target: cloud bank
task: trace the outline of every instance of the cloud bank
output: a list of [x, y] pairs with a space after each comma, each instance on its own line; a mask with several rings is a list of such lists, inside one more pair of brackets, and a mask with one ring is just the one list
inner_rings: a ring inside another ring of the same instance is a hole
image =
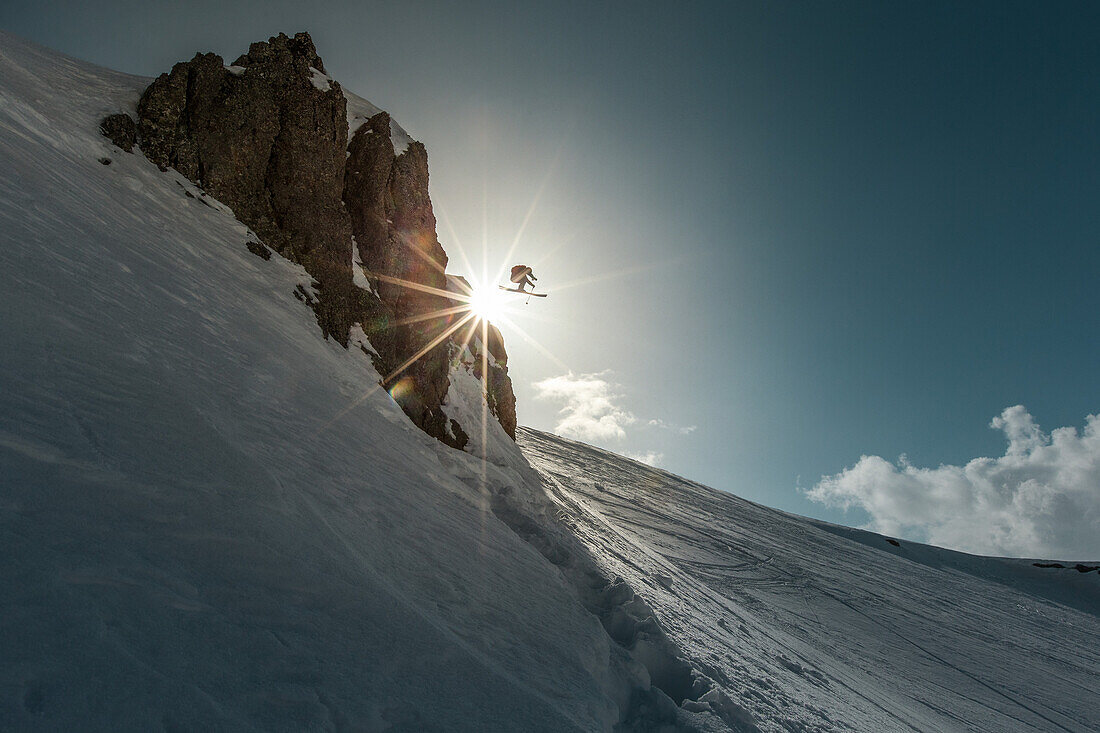
[[664, 457], [662, 453], [651, 451], [647, 451], [643, 453], [632, 453], [630, 452], [624, 453], [625, 457], [644, 463], [650, 466], [656, 467], [660, 465]]
[[981, 554], [1073, 560], [1100, 560], [1100, 415], [1089, 415], [1082, 435], [1069, 426], [1044, 434], [1023, 405], [1006, 408], [989, 426], [1004, 432], [1009, 444], [1003, 457], [973, 459], [964, 466], [943, 465], [933, 469], [913, 467], [903, 455], [895, 465], [877, 456], [863, 456], [853, 467], [824, 478], [807, 493], [810, 499], [840, 508], [861, 507], [872, 517], [867, 528], [884, 534], [906, 536], [940, 546]]
[[576, 375], [572, 373], [550, 378], [534, 383], [537, 399], [562, 402], [563, 406], [559, 412], [561, 417], [555, 428], [560, 435], [593, 442], [612, 440], [622, 440], [625, 436], [625, 427], [635, 422], [635, 417], [616, 403], [621, 397], [615, 385], [607, 379], [609, 371]]

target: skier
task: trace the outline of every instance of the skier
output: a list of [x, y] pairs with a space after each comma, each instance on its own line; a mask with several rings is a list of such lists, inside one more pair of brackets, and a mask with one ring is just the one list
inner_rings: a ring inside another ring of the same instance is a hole
[[535, 287], [534, 282], [538, 280], [533, 274], [532, 268], [521, 264], [512, 267], [510, 279], [512, 283], [516, 284], [519, 292], [527, 293], [524, 286], [529, 285], [533, 288]]

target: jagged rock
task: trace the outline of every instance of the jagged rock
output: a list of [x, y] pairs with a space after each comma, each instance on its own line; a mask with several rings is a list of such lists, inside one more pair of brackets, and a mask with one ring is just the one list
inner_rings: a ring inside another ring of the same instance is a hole
[[490, 364], [488, 369], [487, 396], [490, 411], [495, 415], [507, 434], [514, 440], [517, 425], [516, 400], [507, 368], [498, 361], [497, 365]]
[[[436, 222], [428, 192], [428, 166], [426, 149], [420, 142], [411, 142], [400, 155], [396, 155], [391, 140], [391, 120], [388, 113], [380, 112], [355, 131], [348, 146], [344, 195], [362, 261], [371, 271], [441, 289], [446, 289], [445, 271], [448, 259], [436, 235]], [[401, 290], [391, 300], [398, 303], [402, 297], [417, 295], [417, 291]]]
[[487, 376], [482, 373], [482, 356], [477, 347], [479, 342], [471, 343], [474, 357], [473, 372], [474, 376], [486, 382], [486, 398], [489, 409], [510, 437], [515, 441], [515, 431], [517, 426], [516, 405], [516, 400], [507, 368], [498, 361], [495, 365], [492, 361], [488, 361]]
[[[447, 393], [450, 351], [447, 339], [430, 346], [454, 322], [451, 314], [426, 319], [422, 316], [454, 306], [454, 301], [413, 287], [419, 285], [445, 292], [447, 257], [436, 236], [436, 223], [428, 193], [427, 154], [422, 144], [414, 142], [400, 155], [396, 155], [390, 137], [390, 116], [382, 111], [355, 130], [348, 147], [343, 194], [361, 260], [372, 274], [384, 276], [376, 285], [381, 299], [391, 312], [390, 322], [368, 334], [387, 369], [400, 372], [393, 377], [407, 380], [394, 397], [417, 425], [448, 443], [447, 421], [440, 407]], [[408, 358], [426, 349], [421, 358], [402, 369]]]
[[106, 116], [100, 123], [100, 132], [110, 140], [114, 145], [127, 152], [131, 152], [136, 141], [136, 126], [133, 120], [128, 114], [118, 113]]
[[503, 338], [498, 328], [489, 322], [487, 330], [487, 349], [501, 367], [507, 367], [508, 357], [504, 345]]
[[455, 445], [453, 446], [462, 451], [469, 442], [469, 435], [464, 431], [459, 423], [455, 419], [450, 419], [450, 425], [451, 431], [454, 437]]
[[[376, 365], [386, 379], [386, 387], [417, 426], [442, 441], [461, 449], [466, 435], [451, 425], [441, 407], [449, 387], [450, 340], [442, 336], [460, 314], [429, 315], [455, 305], [449, 297], [394, 283], [390, 278], [445, 292], [447, 256], [439, 242], [428, 189], [428, 157], [423, 145], [414, 141], [398, 156], [390, 139], [390, 117], [383, 111], [358, 128], [348, 142], [346, 100], [339, 84], [330, 80], [308, 34], [300, 33], [291, 38], [283, 34], [255, 43], [229, 67], [214, 53], [199, 54], [157, 78], [145, 91], [138, 106], [137, 138], [145, 155], [164, 170], [171, 166], [226, 205], [263, 240], [252, 250], [262, 257], [268, 247], [305, 267], [320, 297], [295, 294], [313, 308], [324, 334], [347, 346], [350, 326], [360, 322], [377, 352]], [[515, 405], [502, 342], [496, 329], [488, 349], [497, 361], [487, 376], [491, 408], [514, 439]], [[352, 271], [353, 241], [367, 270], [384, 278], [375, 280], [377, 296], [354, 286]]]
[[497, 327], [490, 323], [487, 329], [487, 343], [486, 348], [496, 363], [489, 362], [487, 389], [487, 397], [490, 409], [497, 418], [507, 434], [514, 440], [517, 425], [516, 400], [507, 366], [508, 358], [502, 335]]
[[269, 249], [261, 243], [252, 239], [248, 239], [246, 242], [246, 248], [252, 253], [266, 261], [271, 259], [271, 253]]
[[322, 292], [316, 315], [325, 334], [346, 345], [349, 328], [369, 306], [351, 282], [351, 225], [342, 201], [346, 136], [346, 103], [339, 85], [323, 77], [323, 65], [308, 34], [300, 33], [291, 38], [283, 34], [255, 44], [228, 69], [218, 54], [197, 54], [190, 62], [176, 64], [170, 73], [161, 75], [146, 90], [139, 103], [138, 136], [146, 156], [163, 168], [171, 166], [224, 203], [271, 248], [306, 267]]

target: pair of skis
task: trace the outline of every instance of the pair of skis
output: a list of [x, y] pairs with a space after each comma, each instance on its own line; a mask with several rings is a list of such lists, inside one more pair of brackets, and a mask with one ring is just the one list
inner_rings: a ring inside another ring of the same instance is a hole
[[507, 292], [515, 293], [525, 295], [529, 297], [547, 297], [548, 293], [538, 293], [524, 290], [517, 288], [509, 288], [498, 285], [498, 288]]

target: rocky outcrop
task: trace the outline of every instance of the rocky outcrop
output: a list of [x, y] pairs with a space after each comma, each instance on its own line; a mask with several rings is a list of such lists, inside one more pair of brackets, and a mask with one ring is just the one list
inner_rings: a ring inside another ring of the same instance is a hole
[[487, 349], [492, 358], [488, 360], [488, 374], [484, 376], [480, 373], [480, 360], [475, 367], [475, 375], [486, 382], [486, 395], [490, 411], [495, 415], [507, 434], [514, 440], [517, 424], [516, 401], [507, 367], [508, 356], [504, 348], [503, 339], [496, 326], [488, 324]]
[[[461, 448], [462, 427], [451, 425], [442, 409], [449, 386], [449, 360], [457, 336], [447, 334], [463, 314], [445, 312], [458, 304], [446, 295], [446, 255], [436, 235], [436, 223], [428, 191], [428, 166], [425, 146], [413, 141], [402, 151], [394, 151], [389, 114], [380, 111], [348, 136], [347, 101], [339, 84], [329, 79], [308, 33], [281, 35], [250, 46], [249, 52], [227, 66], [218, 54], [199, 54], [157, 78], [145, 91], [139, 103], [136, 139], [145, 155], [164, 170], [171, 166], [226, 205], [261, 238], [263, 245], [304, 266], [315, 281], [319, 297], [304, 299], [314, 310], [323, 333], [347, 347], [351, 325], [361, 323], [377, 354], [376, 363], [391, 394], [417, 426], [446, 443]], [[490, 351], [496, 360], [486, 377], [491, 408], [514, 439], [515, 402], [498, 331]], [[127, 115], [111, 115], [100, 128], [120, 148], [135, 135], [126, 129]], [[377, 293], [354, 285], [353, 247]]]
[[127, 113], [117, 113], [105, 117], [100, 124], [100, 132], [105, 136], [115, 145], [126, 152], [131, 153], [136, 141], [136, 126], [133, 120]]
[[163, 168], [172, 167], [230, 207], [269, 247], [306, 267], [323, 294], [316, 313], [323, 332], [346, 346], [348, 330], [366, 304], [357, 294], [351, 276], [350, 223], [342, 201], [347, 126], [345, 100], [339, 85], [323, 76], [324, 67], [308, 34], [300, 33], [291, 38], [281, 34], [263, 43], [255, 43], [228, 68], [217, 54], [197, 54], [190, 62], [176, 64], [170, 73], [161, 75], [147, 89], [140, 100], [138, 133], [144, 155]]
[[[407, 414], [430, 433], [450, 442], [441, 406], [448, 387], [450, 339], [440, 339], [458, 314], [443, 314], [428, 319], [423, 316], [452, 308], [457, 302], [445, 296], [447, 257], [436, 236], [436, 223], [428, 193], [427, 155], [423, 145], [414, 141], [398, 156], [392, 146], [389, 114], [382, 111], [354, 131], [348, 146], [343, 194], [361, 261], [376, 278], [376, 287], [392, 318], [388, 324], [368, 335], [389, 370], [399, 370], [405, 388], [393, 392]], [[416, 353], [422, 356], [402, 370], [405, 362]]]
[[[484, 394], [489, 410], [512, 440], [516, 440], [516, 401], [508, 371], [508, 358], [499, 329], [490, 322], [472, 324], [475, 328], [463, 327], [457, 340], [453, 340], [451, 351], [456, 365], [461, 362], [484, 386]], [[471, 293], [471, 286], [463, 276], [448, 276], [448, 289], [452, 292], [462, 294]], [[469, 350], [469, 359], [465, 358], [462, 352], [463, 346]]]

